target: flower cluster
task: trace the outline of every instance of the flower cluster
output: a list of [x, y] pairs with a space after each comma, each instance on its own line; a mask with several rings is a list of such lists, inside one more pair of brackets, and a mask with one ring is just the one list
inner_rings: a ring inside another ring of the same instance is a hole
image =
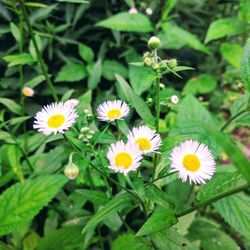
[[[159, 149], [162, 143], [160, 135], [153, 130], [146, 126], [134, 127], [128, 134], [127, 137], [127, 144], [120, 140], [116, 143], [112, 144], [109, 149], [107, 157], [109, 161], [109, 168], [117, 172], [120, 172], [126, 174], [139, 168], [141, 164], [142, 156], [144, 154], [152, 153]], [[124, 102], [119, 100], [109, 101], [105, 102], [97, 107], [97, 112], [99, 120], [111, 122], [117, 120], [124, 118], [129, 114], [129, 109], [128, 105]]]

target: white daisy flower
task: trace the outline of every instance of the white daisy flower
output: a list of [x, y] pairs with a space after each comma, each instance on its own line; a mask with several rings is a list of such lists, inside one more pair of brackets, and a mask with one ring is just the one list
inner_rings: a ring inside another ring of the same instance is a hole
[[139, 126], [141, 127], [133, 128], [129, 133], [127, 137], [128, 137], [128, 141], [130, 142], [138, 145], [141, 152], [144, 154], [155, 152], [161, 146], [162, 142], [160, 135], [154, 130], [151, 130], [149, 127], [145, 126]]
[[70, 99], [66, 101], [65, 104], [67, 104], [73, 107], [77, 106], [79, 103], [80, 102], [76, 99]]
[[135, 7], [131, 7], [128, 12], [130, 14], [137, 14], [138, 12], [138, 11]]
[[208, 147], [206, 145], [193, 140], [187, 140], [178, 146], [174, 148], [170, 155], [171, 165], [172, 171], [179, 171], [179, 176], [183, 182], [187, 181], [188, 177], [190, 183], [200, 184], [204, 184], [206, 179], [207, 180], [211, 179], [216, 169], [216, 164], [212, 154]]
[[27, 97], [33, 97], [34, 95], [34, 90], [32, 88], [28, 87], [23, 87], [22, 90], [23, 95]]
[[35, 121], [33, 127], [44, 134], [44, 135], [48, 135], [52, 133], [56, 134], [59, 133], [64, 133], [64, 131], [69, 129], [76, 121], [76, 119], [78, 116], [75, 109], [73, 107], [62, 102], [58, 103], [53, 103], [50, 105], [45, 106], [44, 108], [35, 115]]
[[98, 119], [102, 121], [107, 121], [112, 122], [112, 121], [121, 119], [127, 116], [128, 115], [130, 110], [127, 104], [124, 102], [120, 100], [117, 100], [113, 101], [107, 101], [99, 105], [97, 108]]
[[127, 175], [127, 173], [131, 171], [135, 171], [140, 166], [142, 157], [141, 153], [137, 145], [135, 144], [128, 143], [126, 144], [122, 141], [118, 141], [118, 142], [114, 144], [114, 143], [110, 145], [108, 152], [107, 157], [109, 161], [109, 166], [107, 167], [117, 172], [124, 173], [122, 174]]

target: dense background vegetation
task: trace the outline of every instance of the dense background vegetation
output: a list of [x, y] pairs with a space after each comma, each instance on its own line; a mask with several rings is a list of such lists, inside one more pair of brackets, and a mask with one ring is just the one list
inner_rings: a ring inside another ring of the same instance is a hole
[[[0, 5], [0, 108], [0, 192], [0, 249], [50, 250], [67, 249], [186, 249], [229, 250], [250, 248], [250, 202], [248, 184], [250, 180], [250, 149], [249, 130], [250, 120], [249, 103], [250, 81], [250, 0], [230, 1], [210, 0], [126, 1], [110, 0], [94, 1], [68, 0], [35, 2], [25, 1], [26, 16], [22, 5], [23, 1], [1, 0]], [[176, 174], [155, 182], [151, 185], [146, 184], [153, 178], [153, 165], [150, 157], [145, 159], [139, 176], [115, 174], [107, 169], [106, 152], [110, 143], [116, 141], [117, 128], [113, 125], [101, 136], [88, 137], [80, 130], [85, 126], [99, 135], [106, 125], [97, 121], [95, 109], [104, 100], [117, 98], [127, 101], [132, 108], [132, 113], [127, 120], [119, 125], [123, 134], [134, 125], [151, 123], [144, 108], [148, 106], [154, 116], [155, 91], [154, 86], [156, 78], [154, 72], [148, 68], [136, 66], [130, 63], [143, 61], [143, 54], [147, 49], [147, 41], [153, 34], [161, 39], [160, 57], [164, 59], [177, 59], [178, 65], [184, 65], [195, 69], [177, 72], [181, 77], [170, 72], [161, 79], [163, 85], [160, 94], [161, 113], [160, 118], [160, 131], [164, 141], [161, 150], [161, 160], [158, 165], [155, 178], [164, 176], [169, 170], [169, 152], [184, 139], [196, 139], [208, 145], [217, 159], [217, 171], [212, 180], [203, 186], [192, 186], [188, 183], [182, 183]], [[46, 137], [33, 130], [33, 116], [43, 106], [55, 101], [55, 94], [63, 101], [75, 97], [81, 103], [76, 107], [80, 116], [74, 130], [66, 133], [69, 143], [60, 135]], [[72, 145], [80, 150], [83, 157], [75, 155], [74, 162], [80, 169], [80, 174], [74, 181], [70, 181], [62, 174], [72, 149]], [[21, 90], [24, 85], [36, 90], [33, 98], [24, 97]], [[146, 221], [162, 209], [169, 211], [170, 215]], [[52, 93], [44, 72], [48, 72], [57, 94]], [[171, 95], [178, 95], [180, 102], [176, 105], [170, 104]], [[123, 190], [122, 186], [130, 189], [140, 202]], [[137, 7], [138, 14], [128, 14], [131, 7]], [[150, 16], [144, 11], [149, 7], [154, 11]], [[132, 90], [124, 86], [123, 77], [130, 85]], [[144, 231], [134, 236], [144, 224]], [[43, 58], [36, 52], [36, 44]], [[95, 149], [93, 153], [93, 145], [99, 145]]]

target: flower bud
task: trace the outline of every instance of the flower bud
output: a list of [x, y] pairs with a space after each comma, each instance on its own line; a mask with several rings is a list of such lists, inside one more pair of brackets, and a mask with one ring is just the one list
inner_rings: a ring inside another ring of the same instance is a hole
[[79, 169], [73, 162], [69, 162], [68, 165], [67, 164], [64, 170], [64, 174], [71, 180], [74, 180], [79, 174]]
[[159, 85], [160, 89], [164, 89], [165, 87], [166, 86], [162, 83], [159, 83]]
[[153, 63], [151, 58], [147, 57], [144, 59], [144, 65], [148, 67], [150, 67], [152, 64]]
[[138, 12], [138, 11], [135, 7], [131, 7], [133, 8], [130, 8], [129, 12], [128, 10], [129, 14], [137, 14]]
[[23, 87], [22, 90], [23, 95], [27, 97], [33, 97], [34, 95], [34, 90], [32, 88], [28, 87]]
[[148, 99], [147, 97], [146, 103], [148, 104], [152, 104], [153, 102], [153, 100], [150, 96]]
[[147, 15], [152, 15], [153, 14], [153, 10], [149, 7], [148, 8], [147, 7], [145, 11]]
[[160, 67], [159, 68], [159, 64], [153, 64], [152, 66], [153, 70], [157, 71]]
[[148, 42], [148, 47], [151, 49], [158, 49], [159, 48], [161, 43], [159, 38], [158, 38], [155, 36], [154, 36], [150, 38]]
[[152, 56], [150, 52], [146, 51], [148, 52], [146, 52], [143, 54], [143, 58], [150, 57]]
[[168, 62], [168, 66], [172, 69], [176, 67], [177, 67], [177, 60], [175, 59], [170, 59]]
[[180, 101], [179, 100], [178, 96], [174, 95], [173, 96], [172, 94], [171, 99], [172, 104], [176, 104]]

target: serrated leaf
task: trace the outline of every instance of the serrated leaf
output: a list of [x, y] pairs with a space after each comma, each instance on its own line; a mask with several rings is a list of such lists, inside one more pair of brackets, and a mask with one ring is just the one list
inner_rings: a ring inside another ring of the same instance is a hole
[[16, 114], [20, 115], [22, 114], [22, 110], [21, 106], [12, 100], [7, 98], [0, 98], [0, 103], [6, 107], [12, 112]]
[[235, 17], [229, 17], [227, 18], [219, 19], [212, 22], [209, 27], [206, 36], [205, 43], [207, 43], [210, 41], [221, 38], [225, 36], [231, 35], [235, 35], [244, 32], [246, 27], [245, 23], [241, 21]]
[[43, 207], [47, 205], [50, 200], [55, 197], [58, 192], [66, 182], [67, 180], [64, 176], [58, 175], [52, 175], [54, 176], [46, 175], [37, 178], [28, 180], [25, 182], [16, 184], [7, 189], [0, 197], [0, 236], [14, 231], [18, 229], [29, 222]]
[[83, 189], [79, 189], [75, 191], [80, 194], [87, 200], [88, 200], [94, 204], [100, 205], [103, 206], [107, 204], [109, 200], [106, 194], [102, 192], [94, 190]]
[[87, 223], [84, 228], [83, 227], [82, 233], [86, 233], [89, 231], [90, 231], [94, 230], [99, 223], [107, 218], [113, 214], [131, 205], [131, 195], [130, 195], [126, 193], [122, 193], [117, 195], [111, 200], [102, 208], [97, 212], [95, 214]]
[[81, 227], [79, 226], [64, 226], [66, 227], [51, 232], [40, 240], [36, 249], [39, 250], [50, 250], [67, 249], [71, 250], [76, 249], [81, 249], [83, 245], [83, 237], [81, 234]]
[[177, 223], [177, 219], [176, 219], [174, 211], [170, 209], [166, 209], [162, 210], [159, 210], [154, 213], [143, 225], [137, 233], [136, 236], [142, 236], [155, 233], [158, 232], [169, 229], [171, 226]]
[[154, 29], [148, 17], [140, 13], [134, 14], [130, 14], [126, 12], [122, 12], [122, 13], [117, 14], [110, 17], [109, 18], [99, 22], [95, 25], [98, 26], [103, 27], [111, 29], [120, 31], [133, 32], [150, 32]]
[[249, 218], [250, 210], [250, 205], [249, 207], [250, 201], [249, 196], [243, 193], [239, 193], [222, 199], [213, 204], [215, 208], [229, 225], [237, 231], [238, 231], [242, 234], [247, 238], [250, 239], [250, 216]]
[[220, 52], [225, 60], [227, 60], [229, 63], [237, 68], [240, 68], [241, 59], [243, 52], [243, 50], [241, 46], [237, 44], [226, 43], [222, 43], [220, 46]]
[[248, 95], [244, 95], [239, 98], [233, 102], [233, 103], [230, 108], [231, 117], [232, 117], [239, 113], [240, 112], [241, 112], [247, 109], [249, 101], [250, 101], [250, 98], [249, 93]]
[[241, 61], [241, 65], [240, 69], [241, 73], [241, 77], [243, 81], [245, 87], [249, 94], [250, 92], [250, 38], [249, 38], [246, 43], [245, 48], [244, 46], [243, 56]]
[[200, 203], [210, 199], [220, 194], [234, 189], [247, 183], [243, 177], [242, 175], [237, 172], [233, 172], [231, 173], [227, 173], [219, 174], [212, 179], [212, 180], [200, 188], [196, 196], [197, 201]]
[[136, 250], [151, 250], [152, 248], [146, 245], [139, 239], [132, 234], [128, 233], [120, 236], [116, 239], [115, 240], [112, 244], [112, 250], [119, 250], [123, 249]]
[[55, 81], [58, 82], [72, 82], [79, 81], [85, 78], [87, 75], [85, 67], [83, 64], [69, 63], [67, 63], [62, 67], [57, 76]]
[[155, 119], [151, 113], [147, 105], [140, 97], [136, 95], [127, 82], [120, 76], [116, 74], [115, 76], [121, 87], [126, 97], [132, 105], [133, 105], [137, 112], [144, 121], [151, 125], [154, 125]]

